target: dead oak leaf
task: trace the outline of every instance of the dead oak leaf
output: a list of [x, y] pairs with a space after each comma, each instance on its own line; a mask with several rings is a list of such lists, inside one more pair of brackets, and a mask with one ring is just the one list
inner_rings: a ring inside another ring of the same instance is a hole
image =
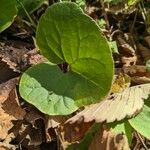
[[15, 89], [17, 81], [17, 79], [12, 79], [6, 82], [1, 84], [0, 87], [0, 139], [5, 139], [6, 135], [7, 137], [8, 132], [13, 126], [12, 120], [18, 120], [23, 119], [24, 114], [25, 116], [25, 111], [19, 106], [18, 99]]
[[127, 88], [122, 92], [111, 95], [106, 99], [97, 104], [93, 104], [87, 107], [82, 111], [76, 115], [66, 121], [71, 124], [79, 121], [80, 120], [84, 121], [85, 122], [89, 122], [93, 121], [98, 122], [104, 122], [108, 123], [116, 121], [119, 121], [127, 117], [131, 118], [130, 117], [134, 116], [140, 112], [143, 107], [144, 103], [143, 99], [148, 97], [148, 96], [150, 92], [150, 84], [145, 84], [137, 86]]

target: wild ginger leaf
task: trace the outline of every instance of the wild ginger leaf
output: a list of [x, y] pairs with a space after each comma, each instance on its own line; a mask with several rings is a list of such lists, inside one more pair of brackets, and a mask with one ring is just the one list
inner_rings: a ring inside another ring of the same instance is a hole
[[68, 2], [64, 2], [55, 4], [49, 7], [46, 12], [41, 18], [38, 25], [36, 38], [38, 47], [40, 48], [42, 54], [51, 62], [55, 64], [60, 64], [64, 63], [67, 64], [67, 69], [65, 74], [59, 69], [57, 65], [43, 64], [37, 65], [39, 66], [34, 66], [25, 72], [21, 79], [20, 86], [20, 93], [23, 98], [34, 105], [43, 112], [52, 115], [59, 115], [69, 114], [75, 111], [79, 107], [100, 101], [103, 97], [107, 95], [111, 87], [112, 80], [113, 74], [113, 64], [112, 55], [107, 42], [96, 23], [93, 19], [84, 14], [80, 8], [74, 3]]
[[15, 18], [17, 14], [16, 1], [14, 0], [1, 0], [0, 3], [0, 32], [4, 31], [4, 30], [10, 26], [14, 20], [14, 18]]

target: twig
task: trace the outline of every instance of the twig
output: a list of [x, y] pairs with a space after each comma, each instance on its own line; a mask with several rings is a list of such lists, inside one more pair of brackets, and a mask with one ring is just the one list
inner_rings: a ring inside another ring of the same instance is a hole
[[137, 17], [138, 11], [136, 9], [136, 11], [132, 25], [130, 31], [132, 33], [134, 27]]
[[18, 1], [25, 12], [27, 16], [34, 28], [38, 27], [37, 26], [33, 19], [32, 19], [24, 6], [21, 1], [18, 0]]
[[110, 25], [108, 19], [107, 12], [105, 11], [104, 0], [100, 0], [100, 1], [102, 8], [102, 12], [104, 16], [104, 18], [106, 22], [107, 29], [111, 28], [110, 27]]
[[[61, 136], [58, 132], [56, 128], [54, 128], [54, 130], [57, 136], [58, 140], [57, 141], [60, 141], [61, 145], [63, 150], [65, 150], [65, 145], [64, 147], [63, 141]], [[59, 147], [60, 144], [57, 142], [57, 146], [58, 150], [60, 149], [60, 145]]]
[[145, 149], [145, 150], [149, 150], [148, 149], [141, 136], [138, 132], [136, 132], [138, 137], [139, 137], [139, 138]]

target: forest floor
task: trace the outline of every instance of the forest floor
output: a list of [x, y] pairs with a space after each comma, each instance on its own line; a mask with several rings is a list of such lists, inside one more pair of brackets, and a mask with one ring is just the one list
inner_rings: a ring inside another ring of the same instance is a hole
[[[25, 102], [20, 96], [18, 90], [18, 86], [21, 75], [26, 69], [33, 65], [46, 61], [46, 59], [41, 55], [35, 45], [35, 29], [27, 22], [27, 18], [16, 17], [15, 21], [10, 27], [0, 34], [0, 150], [53, 150], [60, 149], [60, 147], [64, 147], [70, 143], [81, 140], [84, 136], [86, 132], [94, 123], [94, 121], [83, 123], [64, 124], [67, 120], [79, 112], [79, 111], [67, 116], [49, 116], [42, 113], [33, 106]], [[124, 4], [120, 4], [110, 7], [102, 6], [99, 2], [93, 1], [89, 2], [84, 5], [84, 11], [86, 13], [97, 21], [103, 33], [112, 44], [114, 63], [115, 61], [115, 72], [117, 76], [121, 76], [120, 79], [119, 89], [123, 88], [129, 84], [132, 86], [146, 83], [150, 83], [150, 74], [146, 68], [146, 63], [150, 58], [150, 18], [150, 13], [148, 14], [150, 7], [150, 1], [145, 0], [144, 8], [141, 8], [139, 3], [133, 7], [125, 9]], [[128, 147], [124, 140], [116, 135], [108, 133], [109, 131], [105, 130], [95, 137], [93, 136], [94, 141], [88, 148], [92, 150], [97, 150], [100, 146], [102, 150], [108, 149], [113, 150]], [[150, 148], [150, 141], [135, 132], [132, 141], [130, 148], [134, 150], [142, 150]], [[43, 5], [30, 16], [37, 20], [47, 7], [48, 6]], [[103, 144], [96, 139], [103, 140], [104, 136], [108, 136]], [[130, 81], [125, 81], [124, 74], [130, 78]]]

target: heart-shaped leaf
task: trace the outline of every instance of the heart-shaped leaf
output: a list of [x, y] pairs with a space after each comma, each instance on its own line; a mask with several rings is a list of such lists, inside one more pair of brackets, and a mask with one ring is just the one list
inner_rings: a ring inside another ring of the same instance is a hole
[[17, 14], [16, 1], [14, 0], [0, 0], [0, 32], [1, 32], [3, 31], [11, 25], [14, 19]]
[[74, 3], [66, 2], [65, 2], [52, 5], [41, 18], [37, 30], [37, 44], [40, 49], [42, 53], [46, 58], [53, 63], [58, 64], [64, 63], [68, 64], [66, 73], [64, 73], [59, 69], [57, 65], [43, 64], [33, 67], [26, 72], [22, 77], [20, 84], [20, 92], [22, 97], [26, 100], [33, 104], [39, 109], [43, 112], [49, 114], [53, 115], [58, 114], [68, 114], [74, 112], [78, 107], [89, 104], [94, 103], [102, 99], [109, 91], [111, 86], [113, 73], [113, 62], [111, 52], [109, 48], [108, 44], [106, 40], [103, 36], [94, 20], [89, 17], [83, 13], [81, 9]]

